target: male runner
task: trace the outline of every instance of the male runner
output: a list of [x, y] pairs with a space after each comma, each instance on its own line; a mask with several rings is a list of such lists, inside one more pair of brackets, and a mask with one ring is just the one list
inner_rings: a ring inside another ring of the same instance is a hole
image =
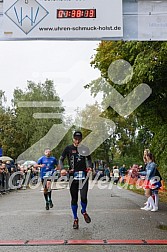
[[[76, 131], [73, 135], [73, 143], [72, 145], [68, 145], [64, 150], [60, 158], [59, 163], [62, 170], [63, 168], [63, 163], [65, 158], [67, 157], [69, 165], [69, 167], [70, 183], [72, 177], [72, 182], [70, 186], [71, 202], [71, 206], [73, 214], [74, 219], [73, 228], [77, 230], [79, 226], [78, 222], [79, 222], [77, 213], [78, 205], [78, 193], [80, 189], [81, 205], [81, 212], [86, 222], [89, 223], [91, 222], [91, 218], [89, 216], [86, 211], [87, 203], [88, 181], [87, 172], [90, 170], [92, 166], [91, 157], [89, 154], [87, 156], [83, 155], [80, 154], [80, 150], [82, 152], [83, 150], [83, 154], [88, 153], [88, 148], [84, 146], [79, 146], [79, 145], [82, 140], [82, 134], [80, 131]], [[80, 188], [81, 183], [79, 182], [82, 182], [82, 187]]]
[[52, 194], [51, 187], [51, 177], [54, 173], [56, 170], [57, 163], [57, 159], [55, 157], [51, 156], [51, 150], [48, 148], [46, 148], [44, 152], [44, 156], [38, 159], [36, 167], [40, 167], [40, 177], [43, 185], [44, 191], [44, 196], [46, 203], [46, 210], [49, 210], [49, 206], [51, 209], [53, 206], [52, 200], [51, 197], [51, 192]]

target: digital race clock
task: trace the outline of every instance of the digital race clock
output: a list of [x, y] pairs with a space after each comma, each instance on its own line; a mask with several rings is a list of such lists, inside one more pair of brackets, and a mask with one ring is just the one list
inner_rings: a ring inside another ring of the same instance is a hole
[[58, 9], [57, 12], [57, 18], [96, 18], [96, 9]]

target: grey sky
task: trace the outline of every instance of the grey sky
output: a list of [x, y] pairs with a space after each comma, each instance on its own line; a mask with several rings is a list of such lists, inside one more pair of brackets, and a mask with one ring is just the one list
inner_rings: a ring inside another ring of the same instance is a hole
[[86, 84], [100, 76], [100, 72], [92, 67], [90, 65], [91, 58], [96, 52], [95, 50], [100, 42], [96, 41], [0, 41], [0, 53], [1, 57], [0, 66], [0, 89], [4, 91], [8, 99], [8, 105], [11, 98], [12, 98], [13, 90], [17, 87], [25, 90], [27, 84], [27, 80], [31, 80], [37, 83], [41, 81], [42, 82], [46, 80], [46, 78], [53, 80], [59, 95], [65, 102], [66, 107], [72, 102], [74, 107], [84, 107], [84, 104], [89, 103], [94, 103], [94, 99], [91, 98], [89, 90], [85, 91], [83, 87]]

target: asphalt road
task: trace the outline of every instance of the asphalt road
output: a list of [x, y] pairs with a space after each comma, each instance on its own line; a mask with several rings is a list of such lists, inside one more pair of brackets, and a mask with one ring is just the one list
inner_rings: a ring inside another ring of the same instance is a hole
[[[17, 190], [4, 195], [0, 197], [0, 241], [33, 241], [67, 240], [167, 240], [167, 231], [160, 229], [160, 225], [167, 225], [167, 204], [161, 203], [158, 212], [143, 211], [140, 208], [145, 201], [145, 197], [134, 193], [130, 191], [122, 189], [108, 182], [102, 184], [90, 185], [87, 210], [91, 217], [92, 221], [90, 224], [84, 223], [83, 217], [80, 213], [80, 205], [79, 208], [79, 229], [74, 231], [72, 227], [73, 221], [70, 206], [70, 197], [69, 190], [66, 183], [54, 184], [52, 196], [54, 205], [49, 211], [45, 210], [45, 204], [43, 194], [39, 185], [36, 189]], [[17, 252], [60, 251], [64, 252], [73, 251], [79, 252], [86, 251], [125, 251], [160, 252], [158, 251], [167, 252], [167, 245], [137, 245], [133, 244], [125, 245], [84, 245], [52, 245], [50, 244], [46, 245], [36, 244], [32, 246], [27, 245], [13, 246], [4, 246], [0, 245], [0, 252]]]

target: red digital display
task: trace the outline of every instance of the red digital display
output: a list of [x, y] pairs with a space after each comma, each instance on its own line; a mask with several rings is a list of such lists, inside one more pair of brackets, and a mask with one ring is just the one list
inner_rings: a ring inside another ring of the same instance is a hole
[[57, 12], [57, 18], [96, 18], [96, 9], [58, 9]]

